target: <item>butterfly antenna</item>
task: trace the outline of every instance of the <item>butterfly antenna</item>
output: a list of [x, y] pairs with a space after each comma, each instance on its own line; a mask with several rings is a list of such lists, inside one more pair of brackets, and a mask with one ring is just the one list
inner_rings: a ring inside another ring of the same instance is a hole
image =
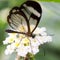
[[27, 33], [21, 32], [19, 32], [11, 30], [5, 30], [6, 32], [11, 33], [16, 33], [25, 34]]

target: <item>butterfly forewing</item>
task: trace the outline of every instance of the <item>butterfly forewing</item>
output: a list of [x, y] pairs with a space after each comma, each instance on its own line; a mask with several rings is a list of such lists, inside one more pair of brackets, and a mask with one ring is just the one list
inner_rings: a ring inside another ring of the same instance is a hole
[[[29, 22], [29, 26], [31, 34], [33, 31], [34, 33], [34, 31], [36, 28], [40, 20], [42, 14], [42, 10], [39, 3], [34, 1], [28, 1], [24, 3], [23, 3], [20, 8], [21, 10], [22, 11], [23, 11], [27, 18]], [[29, 32], [29, 29], [28, 30]]]

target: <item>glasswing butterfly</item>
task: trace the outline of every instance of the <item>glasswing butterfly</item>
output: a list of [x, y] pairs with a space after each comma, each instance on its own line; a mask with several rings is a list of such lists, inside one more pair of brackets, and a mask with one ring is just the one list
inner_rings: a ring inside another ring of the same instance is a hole
[[[42, 15], [42, 9], [39, 3], [35, 1], [28, 1], [24, 2], [20, 7], [13, 7], [12, 10], [11, 9], [7, 18], [7, 21], [9, 25], [10, 25], [13, 30], [11, 30], [7, 29], [6, 32], [11, 33], [16, 33], [25, 34], [25, 35], [33, 37], [35, 35], [33, 33], [36, 28], [38, 25]], [[22, 25], [23, 27], [25, 24], [27, 31], [22, 32], [17, 29]], [[31, 31], [31, 26], [33, 23], [34, 27], [34, 29], [33, 27]]]

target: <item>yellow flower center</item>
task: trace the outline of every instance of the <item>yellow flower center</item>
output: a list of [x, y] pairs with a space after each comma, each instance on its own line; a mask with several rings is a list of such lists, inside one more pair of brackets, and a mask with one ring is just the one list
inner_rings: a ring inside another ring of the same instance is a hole
[[23, 41], [24, 46], [29, 46], [29, 42], [30, 42], [28, 38], [25, 38]]
[[12, 38], [11, 38], [9, 39], [9, 43], [11, 43], [15, 40]]
[[15, 47], [18, 47], [20, 44], [19, 43], [15, 43]]
[[33, 41], [36, 42], [36, 40]]

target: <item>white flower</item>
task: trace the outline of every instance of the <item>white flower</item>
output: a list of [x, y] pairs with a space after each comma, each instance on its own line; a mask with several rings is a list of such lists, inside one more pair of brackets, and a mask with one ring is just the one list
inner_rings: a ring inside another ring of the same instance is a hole
[[46, 30], [46, 28], [45, 27], [39, 28], [37, 27], [35, 31], [32, 33], [36, 34], [47, 35]]
[[24, 46], [19, 47], [17, 50], [16, 50], [19, 56], [26, 57], [27, 52], [28, 54], [28, 49]]
[[40, 42], [38, 43], [43, 44], [47, 42], [51, 42], [52, 41], [52, 37], [50, 36], [37, 36], [35, 38]]
[[13, 43], [16, 38], [16, 33], [8, 33], [8, 37], [3, 41], [3, 44]]
[[[33, 37], [30, 37], [23, 34], [18, 34], [18, 33], [8, 33], [8, 36], [5, 41], [3, 41], [3, 44], [8, 44], [4, 54], [5, 53], [7, 56], [8, 54], [12, 54], [13, 52], [17, 52], [17, 53], [19, 56], [26, 57], [26, 56], [28, 53], [34, 54], [34, 55], [39, 52], [39, 47], [41, 44], [47, 43], [47, 42], [51, 42], [52, 41], [52, 37], [51, 36], [48, 36], [48, 34], [46, 33], [46, 28], [45, 27], [39, 28], [37, 27], [36, 30], [32, 33], [35, 34], [35, 37], [34, 38]], [[23, 26], [24, 28], [21, 27], [21, 26], [20, 27], [22, 28], [20, 30], [22, 30], [20, 31], [21, 32], [21, 31], [25, 31], [26, 30], [25, 28], [26, 26]], [[31, 32], [34, 27], [34, 25], [31, 25], [30, 29], [31, 28]], [[32, 27], [33, 27], [33, 28]], [[24, 30], [23, 30], [24, 29]]]
[[5, 49], [5, 53], [6, 55], [11, 54], [15, 51], [14, 50], [11, 46], [12, 45], [8, 45], [6, 51]]
[[3, 40], [3, 44], [13, 43], [14, 41], [14, 37], [9, 36], [9, 38], [8, 36], [4, 42]]
[[32, 47], [32, 52], [34, 55], [39, 52], [39, 51], [38, 47]]
[[37, 39], [33, 38], [30, 37], [30, 41], [32, 46], [36, 46], [35, 47], [40, 45], [39, 41]]

